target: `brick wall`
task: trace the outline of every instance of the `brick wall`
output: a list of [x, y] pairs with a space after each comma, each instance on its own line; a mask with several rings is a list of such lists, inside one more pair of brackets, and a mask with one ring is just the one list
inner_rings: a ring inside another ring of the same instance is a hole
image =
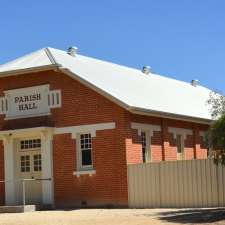
[[103, 131], [97, 131], [96, 137], [92, 138], [93, 148], [92, 154], [93, 158], [93, 169], [96, 170], [96, 174], [90, 176], [88, 175], [82, 175], [78, 177], [72, 173], [76, 170], [76, 140], [71, 139], [71, 135], [55, 135], [53, 143], [54, 149], [53, 157], [54, 159], [54, 171], [55, 203], [56, 207], [63, 207], [82, 206], [82, 204], [86, 204], [88, 206], [127, 206], [127, 198], [126, 177], [125, 170], [126, 172], [125, 164], [121, 158], [123, 154], [121, 154], [122, 150], [121, 148], [116, 148], [115, 138], [117, 137], [115, 130], [105, 130]]
[[[50, 71], [3, 78], [0, 79], [0, 97], [4, 90], [28, 87], [45, 84], [50, 84], [50, 90], [61, 89], [62, 93], [62, 108], [56, 109], [52, 109], [52, 115], [36, 118], [31, 118], [7, 121], [0, 114], [0, 130], [24, 128], [40, 126], [47, 126], [60, 127], [112, 122], [116, 122], [116, 129], [110, 130], [97, 131], [97, 135], [93, 139], [93, 163], [96, 174], [91, 176], [87, 175], [82, 175], [78, 177], [72, 174], [76, 169], [76, 140], [72, 139], [70, 134], [66, 134], [54, 135], [53, 144], [54, 191], [55, 203], [57, 207], [81, 206], [85, 201], [88, 206], [104, 206], [109, 205], [126, 206], [128, 202], [127, 189], [127, 163], [138, 163], [142, 161], [140, 138], [137, 133], [137, 130], [131, 129], [131, 122], [135, 122], [162, 125], [162, 132], [155, 132], [151, 139], [151, 145], [153, 161], [170, 160], [176, 160], [176, 152], [175, 141], [172, 134], [167, 133], [167, 127], [170, 126], [189, 128], [195, 126], [200, 130], [207, 128], [205, 126], [197, 125], [190, 123], [172, 120], [163, 120], [156, 117], [152, 117], [133, 115], [89, 88], [63, 74], [58, 72]], [[185, 143], [185, 156], [187, 159], [191, 158], [195, 155], [199, 158], [206, 158], [206, 152], [204, 148], [202, 139], [196, 135], [196, 138], [188, 137]], [[4, 175], [4, 164], [3, 147], [0, 143], [0, 180]], [[0, 187], [0, 202], [4, 200], [3, 191], [3, 187]]]
[[50, 71], [45, 72], [2, 78], [0, 80], [0, 95], [3, 95], [4, 90], [28, 87], [45, 84], [50, 84], [50, 90], [61, 89], [62, 95], [62, 108], [56, 109], [52, 109], [52, 115], [44, 117], [22, 119], [9, 121], [5, 121], [3, 116], [0, 116], [0, 130], [32, 127], [39, 126], [48, 126], [61, 127], [101, 123], [112, 122], [116, 122], [116, 130], [110, 130], [98, 131], [96, 138], [93, 138], [93, 156], [94, 168], [97, 174], [92, 176], [82, 174], [79, 178], [72, 174], [76, 169], [76, 146], [74, 141], [69, 134], [61, 135], [55, 135], [53, 142], [53, 157], [55, 200], [56, 206], [71, 206], [76, 205], [80, 206], [82, 201], [86, 201], [88, 206], [95, 205], [101, 206], [106, 205], [127, 206], [127, 179], [125, 145], [126, 131], [125, 127], [128, 124], [126, 116], [127, 112], [117, 105], [113, 103], [94, 91], [86, 87], [68, 76], [61, 73]]

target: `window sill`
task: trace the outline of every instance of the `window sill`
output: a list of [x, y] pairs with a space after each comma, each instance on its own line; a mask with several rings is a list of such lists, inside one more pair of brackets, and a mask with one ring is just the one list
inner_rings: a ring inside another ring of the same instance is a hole
[[80, 177], [80, 175], [86, 175], [93, 176], [91, 175], [96, 174], [96, 171], [94, 170], [85, 170], [83, 171], [74, 171], [73, 174], [74, 175], [78, 177]]

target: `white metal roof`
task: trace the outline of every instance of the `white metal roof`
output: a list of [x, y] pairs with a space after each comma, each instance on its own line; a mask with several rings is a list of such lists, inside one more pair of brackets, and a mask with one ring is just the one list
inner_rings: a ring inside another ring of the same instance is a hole
[[163, 115], [169, 115], [180, 116], [186, 118], [192, 118], [206, 120], [211, 120], [210, 112], [206, 103], [209, 97], [210, 90], [199, 85], [195, 87], [188, 83], [165, 77], [151, 73], [147, 75], [143, 73], [139, 70], [107, 62], [84, 56], [78, 54], [74, 57], [69, 55], [64, 51], [52, 48], [45, 48], [32, 53], [0, 66], [0, 76], [4, 76], [7, 74], [11, 74], [28, 69], [57, 65], [63, 72], [67, 71], [75, 78], [86, 82], [102, 92], [102, 93], [128, 108], [130, 110]]

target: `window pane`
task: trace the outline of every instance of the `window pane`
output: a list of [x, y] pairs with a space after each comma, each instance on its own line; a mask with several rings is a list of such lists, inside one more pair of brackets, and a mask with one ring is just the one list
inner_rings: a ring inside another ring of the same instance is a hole
[[91, 134], [81, 134], [80, 137], [80, 142], [81, 158], [81, 165], [83, 166], [87, 166], [92, 165], [91, 150], [92, 152], [91, 138]]
[[92, 165], [91, 152], [91, 150], [83, 150], [82, 153], [82, 165], [87, 166], [88, 165]]
[[41, 158], [41, 154], [37, 154], [33, 156], [34, 170], [35, 171], [41, 171], [41, 162], [42, 164]]
[[20, 149], [22, 150], [27, 149], [31, 149], [40, 148], [41, 146], [41, 139], [31, 139], [27, 140], [24, 140], [20, 141]]

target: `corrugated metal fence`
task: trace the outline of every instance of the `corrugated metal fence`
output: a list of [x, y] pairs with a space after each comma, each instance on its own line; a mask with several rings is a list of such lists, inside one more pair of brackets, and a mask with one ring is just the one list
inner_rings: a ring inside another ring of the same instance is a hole
[[213, 160], [208, 159], [204, 160], [193, 160], [169, 162], [152, 163], [132, 165], [128, 165], [128, 180], [129, 202], [129, 207], [134, 208], [146, 208], [169, 207], [212, 207], [225, 206], [225, 166], [217, 165], [214, 164]]

